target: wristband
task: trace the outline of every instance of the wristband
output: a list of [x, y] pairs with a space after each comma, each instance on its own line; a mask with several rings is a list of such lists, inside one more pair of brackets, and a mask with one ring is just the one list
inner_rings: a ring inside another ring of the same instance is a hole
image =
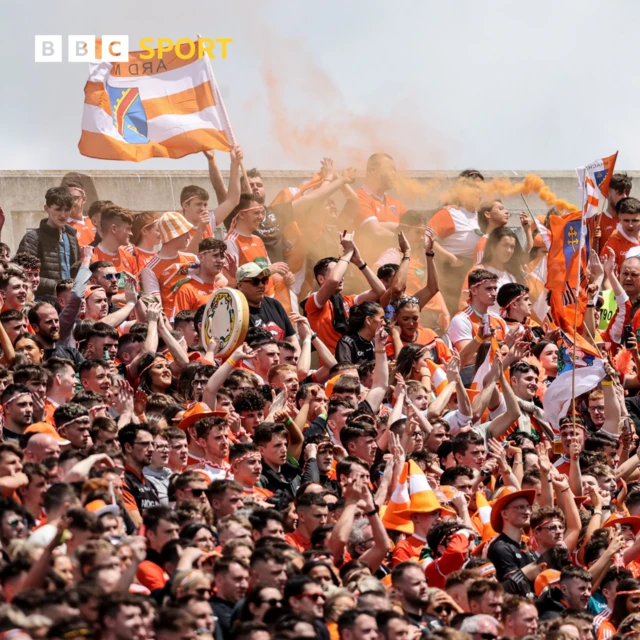
[[319, 338], [317, 333], [312, 333], [311, 338], [310, 336], [310, 341], [312, 342]]
[[373, 517], [373, 516], [378, 514], [379, 512], [379, 507], [376, 505], [372, 511], [365, 513], [366, 517]]
[[613, 385], [613, 381], [609, 381], [605, 380], [601, 382], [602, 387], [603, 386], [611, 386]]
[[589, 303], [585, 306], [588, 308], [594, 308], [595, 306], [595, 304], [591, 303]]
[[523, 464], [522, 460], [514, 460], [512, 463], [512, 465], [519, 465]]
[[593, 515], [598, 515], [602, 516], [603, 514], [604, 513], [600, 510], [594, 510], [593, 513]]
[[347, 260], [343, 258], [341, 258], [337, 261], [345, 261], [348, 265], [350, 262], [350, 260]]
[[379, 354], [383, 354], [387, 352], [386, 351], [385, 349], [380, 350], [377, 349], [376, 348], [375, 353]]
[[425, 251], [425, 256], [428, 257], [433, 257], [435, 256], [435, 252], [433, 251]]
[[287, 420], [284, 421], [284, 425], [287, 426], [294, 423], [291, 417], [288, 417]]
[[410, 260], [410, 256], [403, 256], [402, 261], [409, 260]]
[[237, 361], [232, 359], [231, 357], [229, 358], [228, 358], [226, 362], [230, 364], [233, 367], [237, 366]]
[[362, 264], [363, 265], [357, 268], [361, 271], [362, 271], [367, 267], [367, 263], [366, 262]]
[[312, 338], [306, 338], [303, 340], [303, 344], [307, 344], [308, 343], [310, 344], [312, 340], [310, 339]]
[[477, 335], [474, 338], [474, 339], [477, 343], [482, 344], [486, 341], [485, 340], [481, 338]]

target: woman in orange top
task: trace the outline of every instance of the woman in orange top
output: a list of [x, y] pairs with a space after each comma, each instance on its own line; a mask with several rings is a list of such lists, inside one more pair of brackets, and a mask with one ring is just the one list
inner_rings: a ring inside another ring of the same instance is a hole
[[138, 272], [140, 272], [157, 253], [156, 247], [162, 244], [162, 239], [158, 227], [158, 221], [161, 215], [160, 212], [146, 211], [140, 213], [135, 216], [132, 226], [132, 243], [134, 247], [132, 252], [138, 265]]
[[429, 353], [428, 358], [438, 364], [443, 364], [449, 361], [452, 355], [451, 351], [432, 329], [420, 327], [420, 309], [418, 297], [405, 297], [395, 301], [395, 325], [392, 329], [386, 348], [387, 354], [390, 358], [398, 354], [402, 348], [408, 344], [415, 343], [428, 347]]
[[602, 623], [598, 631], [598, 638], [604, 638], [609, 637], [605, 632], [613, 630], [614, 634], [622, 622], [628, 615], [640, 612], [640, 581], [635, 579], [627, 579], [619, 582], [616, 591], [616, 595], [611, 615], [607, 621]]

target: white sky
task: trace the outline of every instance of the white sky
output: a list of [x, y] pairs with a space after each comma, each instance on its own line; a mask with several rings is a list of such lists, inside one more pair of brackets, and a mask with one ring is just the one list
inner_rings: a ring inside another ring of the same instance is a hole
[[[337, 165], [356, 164], [361, 169], [369, 153], [388, 149], [401, 167], [412, 169], [571, 169], [619, 149], [618, 169], [640, 168], [638, 99], [640, 94], [636, 63], [640, 3], [632, 1], [500, 0], [324, 0], [315, 2], [295, 0], [125, 0], [3, 0], [0, 24], [0, 51], [3, 61], [0, 94], [0, 169], [189, 169], [206, 167], [202, 156], [134, 163], [103, 161], [82, 157], [77, 150], [87, 70], [85, 63], [35, 64], [34, 34], [73, 34], [129, 34], [132, 47], [143, 37], [232, 37], [227, 61], [214, 61], [214, 67], [238, 141], [244, 148], [247, 165], [268, 169], [313, 169], [323, 155], [333, 155]], [[270, 93], [265, 78], [269, 73], [275, 80]]]

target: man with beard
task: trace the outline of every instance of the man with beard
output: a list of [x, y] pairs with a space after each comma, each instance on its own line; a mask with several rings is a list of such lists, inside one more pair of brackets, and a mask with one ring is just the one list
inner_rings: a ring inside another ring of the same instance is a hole
[[125, 460], [124, 486], [122, 492], [125, 505], [136, 527], [139, 527], [142, 522], [141, 512], [153, 506], [162, 506], [156, 491], [144, 478], [143, 469], [151, 463], [154, 444], [154, 437], [147, 427], [131, 423], [119, 430], [118, 437]]
[[59, 316], [54, 306], [47, 302], [41, 301], [33, 305], [29, 311], [28, 318], [31, 325], [35, 333], [40, 339], [45, 348], [45, 357], [47, 360], [52, 357], [64, 358], [73, 361], [76, 367], [80, 365], [84, 359], [77, 349], [59, 344], [61, 337]]
[[391, 572], [391, 581], [394, 600], [398, 601], [402, 609], [407, 615], [412, 625], [421, 628], [425, 622], [425, 611], [429, 603], [427, 581], [423, 569], [415, 561], [406, 561], [397, 565]]

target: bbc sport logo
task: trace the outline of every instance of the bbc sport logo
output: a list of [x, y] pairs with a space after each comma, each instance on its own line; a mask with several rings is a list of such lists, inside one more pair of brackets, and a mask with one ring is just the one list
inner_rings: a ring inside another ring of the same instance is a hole
[[[227, 46], [233, 42], [233, 38], [201, 38], [197, 39], [181, 38], [175, 41], [169, 38], [142, 38], [139, 44], [140, 60], [161, 60], [166, 53], [174, 52], [179, 59], [190, 59], [197, 53], [198, 58], [203, 58], [205, 55], [212, 59], [227, 59]], [[114, 62], [129, 62], [129, 35], [103, 35], [99, 39], [94, 35], [68, 35], [67, 40], [67, 61], [90, 63], [103, 61]], [[35, 35], [35, 62], [56, 63], [63, 62], [63, 35]]]

